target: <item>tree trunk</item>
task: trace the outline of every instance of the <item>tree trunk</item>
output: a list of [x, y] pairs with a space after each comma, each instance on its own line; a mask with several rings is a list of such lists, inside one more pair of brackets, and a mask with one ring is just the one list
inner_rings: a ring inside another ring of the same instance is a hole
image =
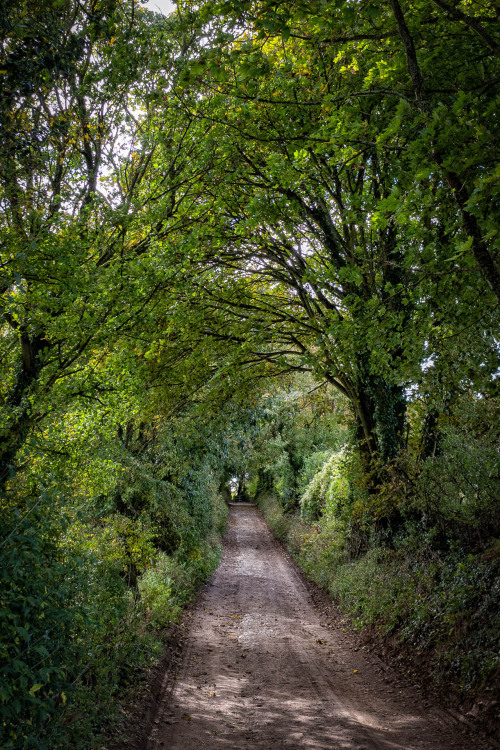
[[367, 477], [371, 474], [379, 457], [379, 451], [375, 420], [374, 417], [375, 409], [371, 395], [368, 390], [366, 390], [362, 384], [357, 389], [356, 398], [352, 401], [354, 408], [356, 424], [356, 435], [361, 461], [363, 472]]
[[243, 474], [238, 477], [238, 486], [237, 491], [235, 497], [235, 502], [248, 502], [248, 497], [245, 486], [246, 480], [246, 475]]
[[353, 402], [356, 421], [356, 433], [363, 471], [368, 481], [368, 485], [374, 488], [378, 482], [377, 478], [384, 464], [390, 463], [398, 454], [403, 444], [406, 409], [406, 404], [403, 387], [389, 384], [381, 378], [367, 376], [363, 382], [358, 384]]
[[445, 174], [448, 185], [452, 188], [454, 197], [460, 211], [463, 227], [468, 236], [472, 238], [472, 250], [474, 258], [482, 274], [484, 279], [500, 303], [500, 273], [498, 268], [495, 263], [487, 245], [483, 238], [483, 233], [477, 219], [467, 208], [467, 202], [469, 198], [468, 192], [466, 187], [462, 180], [454, 173], [447, 171]]
[[426, 415], [424, 420], [420, 444], [420, 460], [423, 461], [428, 458], [436, 456], [439, 452], [440, 434], [438, 428], [438, 413], [435, 409], [431, 409]]

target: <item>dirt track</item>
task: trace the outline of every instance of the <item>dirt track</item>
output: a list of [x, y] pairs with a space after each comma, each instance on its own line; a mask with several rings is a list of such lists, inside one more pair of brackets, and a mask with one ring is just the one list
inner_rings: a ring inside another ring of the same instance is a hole
[[[310, 598], [306, 586], [273, 539], [258, 510], [250, 506], [232, 506], [223, 560], [194, 613], [179, 674], [167, 676], [148, 749], [191, 750], [302, 748], [340, 750], [470, 750], [471, 742], [441, 713], [423, 705], [417, 691], [399, 684], [395, 675], [390, 675], [376, 658], [350, 648], [347, 636], [326, 626]], [[483, 744], [473, 741], [475, 750]]]

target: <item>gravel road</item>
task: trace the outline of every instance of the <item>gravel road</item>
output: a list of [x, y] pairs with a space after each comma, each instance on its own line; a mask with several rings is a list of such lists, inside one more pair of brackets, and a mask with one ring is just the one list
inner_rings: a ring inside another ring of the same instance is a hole
[[[223, 750], [273, 750], [277, 748], [347, 750], [470, 750], [471, 742], [444, 713], [423, 702], [418, 692], [403, 682], [374, 656], [354, 647], [340, 627], [330, 628], [314, 605], [303, 580], [272, 537], [259, 511], [251, 505], [232, 506], [222, 562], [193, 612], [179, 673], [166, 675], [148, 750]], [[482, 747], [482, 742], [474, 741], [474, 750]]]

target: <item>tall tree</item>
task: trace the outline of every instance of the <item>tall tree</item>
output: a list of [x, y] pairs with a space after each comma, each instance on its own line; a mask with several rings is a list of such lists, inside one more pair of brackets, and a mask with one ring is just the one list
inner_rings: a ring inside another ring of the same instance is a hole
[[[202, 272], [195, 280], [200, 298], [212, 317], [205, 325], [207, 334], [241, 342], [243, 360], [262, 357], [292, 367], [307, 367], [329, 380], [350, 398], [357, 418], [359, 443], [367, 465], [378, 456], [391, 461], [402, 444], [405, 409], [404, 384], [419, 377], [421, 363], [445, 325], [457, 336], [468, 316], [470, 325], [484, 326], [483, 316], [493, 321], [494, 301], [468, 261], [474, 259], [483, 278], [485, 271], [480, 262], [443, 168], [445, 143], [449, 158], [457, 151], [453, 140], [458, 130], [462, 137], [460, 81], [455, 79], [446, 112], [455, 107], [454, 121], [440, 132], [438, 114], [419, 104], [424, 91], [409, 63], [416, 47], [403, 29], [396, 7], [376, 5], [363, 16], [346, 4], [337, 9], [324, 5], [225, 4], [217, 9], [230, 14], [211, 18], [211, 44], [186, 66], [184, 82], [176, 89], [186, 116], [210, 123], [205, 149], [207, 169], [204, 196], [198, 208], [205, 221], [183, 241], [185, 255]], [[479, 112], [491, 106], [491, 97], [474, 94], [479, 79], [467, 70], [466, 81]], [[488, 161], [471, 146], [467, 158], [475, 161], [476, 178], [483, 173]], [[462, 32], [451, 35], [454, 61], [464, 56]], [[445, 43], [442, 19], [438, 34], [431, 28], [424, 44]], [[472, 294], [483, 297], [486, 309], [470, 310]], [[487, 139], [487, 153], [497, 137], [490, 130]], [[431, 54], [426, 65], [432, 71]]]
[[[98, 352], [104, 357], [118, 339], [143, 321], [145, 312], [168, 283], [168, 267], [161, 276], [151, 247], [168, 234], [169, 221], [182, 223], [179, 206], [192, 190], [186, 168], [195, 139], [186, 137], [193, 127], [170, 108], [170, 119], [159, 134], [152, 124], [157, 105], [168, 105], [160, 86], [158, 59], [173, 61], [169, 74], [161, 74], [161, 84], [171, 86], [175, 76], [175, 59], [182, 47], [167, 30], [169, 21], [136, 7], [134, 1], [116, 4], [91, 0], [85, 3], [36, 3], [26, 9], [26, 18], [18, 23], [12, 5], [3, 13], [3, 62], [6, 71], [1, 96], [1, 139], [0, 196], [3, 211], [0, 226], [2, 310], [2, 340], [6, 355], [2, 361], [4, 416], [1, 433], [0, 476], [3, 484], [16, 468], [16, 454], [32, 427], [51, 410], [50, 398], [61, 401], [78, 395], [89, 398], [113, 385], [99, 382]], [[145, 51], [155, 42], [157, 51], [148, 57]], [[164, 157], [159, 164], [157, 154], [161, 151]]]

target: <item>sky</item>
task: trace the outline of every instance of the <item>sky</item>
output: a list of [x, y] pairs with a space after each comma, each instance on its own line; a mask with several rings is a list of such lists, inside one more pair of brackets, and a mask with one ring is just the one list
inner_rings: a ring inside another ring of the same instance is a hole
[[147, 5], [148, 8], [155, 11], [160, 12], [166, 15], [170, 14], [175, 8], [175, 3], [168, 0], [148, 0]]

